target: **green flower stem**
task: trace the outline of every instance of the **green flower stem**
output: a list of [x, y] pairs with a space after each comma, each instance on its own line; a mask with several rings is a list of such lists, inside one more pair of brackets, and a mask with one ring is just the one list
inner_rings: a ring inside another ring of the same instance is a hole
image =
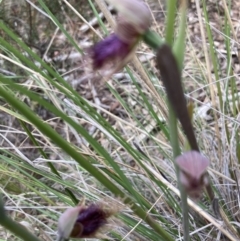
[[[178, 140], [178, 136], [177, 121], [175, 113], [170, 103], [168, 103], [169, 115], [169, 120], [170, 140], [171, 144], [174, 158], [178, 156], [181, 153]], [[175, 169], [179, 185], [180, 195], [181, 193], [182, 207], [183, 221], [184, 235], [184, 239], [185, 241], [189, 241], [190, 240], [189, 233], [189, 227], [188, 212], [187, 195], [179, 180], [179, 169], [177, 165], [175, 165]], [[150, 31], [149, 31], [143, 36], [143, 40], [151, 47], [156, 50], [157, 49], [165, 42], [156, 34]], [[180, 57], [177, 60], [179, 67], [182, 67], [181, 56], [183, 60], [183, 54], [181, 55], [177, 55]], [[177, 42], [180, 43], [181, 41]]]
[[173, 157], [175, 158], [181, 154], [181, 151], [179, 146], [178, 135], [177, 121], [175, 113], [170, 103], [168, 103], [169, 113], [169, 122], [170, 140], [173, 151]]
[[0, 196], [0, 225], [7, 229], [11, 232], [13, 233], [20, 238], [27, 241], [41, 241], [41, 240], [27, 230], [25, 227], [18, 223], [14, 221], [6, 215], [6, 213], [4, 209], [3, 201], [1, 195]]
[[[173, 47], [173, 51], [180, 71], [182, 71], [184, 59], [185, 47], [185, 42], [186, 26], [187, 6], [187, 1], [185, 0], [186, 1], [182, 1], [180, 10], [181, 12], [180, 17], [179, 30], [179, 34], [177, 39]], [[175, 170], [176, 170], [180, 193], [181, 197], [182, 205], [183, 225], [183, 229], [184, 241], [188, 241], [190, 240], [189, 231], [189, 223], [188, 210], [187, 195], [185, 190], [181, 184], [179, 178], [179, 169], [176, 164], [175, 166]], [[175, 123], [175, 127], [177, 125], [176, 121]], [[171, 129], [174, 126], [170, 126]], [[176, 149], [176, 153], [177, 155], [177, 151]], [[184, 93], [179, 93], [182, 94]]]
[[167, 11], [166, 28], [166, 35], [165, 33], [166, 38], [166, 42], [171, 46], [172, 46], [174, 38], [174, 27], [176, 15], [177, 4], [177, 0], [170, 0], [172, 1], [167, 1]]
[[[182, 2], [179, 29], [179, 34], [177, 39], [173, 47], [173, 51], [180, 73], [183, 67], [184, 54], [185, 50], [185, 38], [186, 20], [187, 2], [186, 0]], [[170, 140], [173, 152], [173, 157], [176, 158], [181, 153], [179, 145], [178, 136], [177, 121], [175, 113], [172, 107], [172, 103], [168, 102], [169, 116], [169, 120]], [[177, 1], [173, 0], [172, 1], [168, 1], [167, 8], [166, 34], [166, 42], [169, 46], [173, 46], [174, 32], [174, 23], [175, 21]], [[181, 195], [182, 207], [184, 235], [184, 241], [190, 241], [189, 231], [188, 208], [187, 199], [187, 195], [179, 180], [179, 168], [175, 164], [175, 169], [179, 186], [180, 193]], [[160, 48], [164, 42], [158, 35], [149, 31], [143, 36], [143, 40], [151, 47], [156, 50]], [[170, 94], [174, 95], [178, 95], [178, 90], [174, 91], [175, 92], [168, 93], [168, 100], [173, 99]], [[169, 72], [169, 68], [165, 70]], [[179, 93], [179, 94], [183, 95], [183, 93]]]
[[[181, 74], [183, 66], [184, 54], [185, 50], [184, 45], [185, 47], [185, 34], [186, 18], [187, 0], [182, 1], [180, 22], [179, 29], [179, 34], [177, 39], [173, 48], [174, 54]], [[177, 177], [180, 192], [181, 196], [182, 207], [183, 221], [183, 227], [184, 241], [190, 241], [189, 230], [188, 207], [187, 200], [187, 195], [183, 187], [180, 182], [179, 177], [179, 169], [175, 163], [175, 169]], [[170, 134], [171, 146], [172, 144], [174, 159], [180, 154], [180, 150], [179, 146], [177, 128], [177, 120], [174, 112], [172, 108], [171, 104], [169, 104], [169, 122]], [[174, 23], [176, 12], [177, 0], [171, 0], [173, 1], [168, 1], [166, 34], [166, 42], [171, 46], [173, 42], [174, 34]], [[184, 93], [178, 93], [182, 95]]]
[[161, 38], [160, 37], [158, 34], [150, 30], [147, 30], [143, 36], [143, 38], [142, 36], [144, 42], [153, 49], [156, 50], [165, 42], [165, 40]]
[[[177, 121], [176, 116], [171, 104], [169, 103], [168, 102], [169, 116], [169, 124], [170, 136], [170, 140], [173, 152], [173, 155], [174, 159], [181, 154], [181, 151], [179, 146], [178, 135]], [[182, 185], [181, 184], [179, 176], [179, 170], [178, 166], [174, 162], [178, 183], [179, 188], [181, 197], [182, 212], [183, 218], [183, 224], [184, 232], [183, 230], [184, 236], [184, 241], [188, 241], [190, 240], [189, 233], [189, 227], [188, 212], [187, 195]]]
[[[156, 222], [152, 219], [150, 215], [141, 208], [129, 197], [122, 191], [112, 182], [94, 166], [83, 156], [76, 151], [73, 147], [48, 125], [38, 118], [35, 113], [34, 113], [23, 103], [19, 101], [16, 97], [12, 95], [2, 87], [0, 85], [0, 96], [4, 98], [9, 104], [17, 110], [24, 116], [46, 136], [48, 137], [62, 149], [85, 169], [113, 193], [123, 199], [124, 203], [130, 206], [134, 213], [142, 219], [147, 223], [162, 237], [167, 241], [173, 241], [173, 238]], [[5, 82], [6, 78], [0, 77], [0, 81]], [[28, 238], [24, 240], [29, 240]]]

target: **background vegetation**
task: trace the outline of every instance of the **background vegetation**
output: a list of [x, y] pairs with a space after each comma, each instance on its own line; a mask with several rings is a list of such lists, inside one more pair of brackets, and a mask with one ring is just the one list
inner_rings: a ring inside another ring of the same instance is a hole
[[[116, 240], [183, 240], [182, 212], [174, 167], [168, 120], [168, 108], [166, 102], [166, 95], [155, 64], [155, 53], [143, 43], [138, 47], [135, 58], [125, 69], [109, 78], [105, 79], [91, 70], [91, 65], [86, 55], [88, 48], [112, 31], [114, 22], [115, 11], [101, 0], [57, 1], [37, 0], [33, 1], [25, 0], [18, 1], [2, 0], [0, 4], [0, 99], [1, 103], [0, 110], [0, 191], [3, 195], [7, 213], [16, 221], [22, 224], [42, 240], [56, 240], [57, 219], [65, 209], [76, 204], [85, 197], [87, 204], [105, 199], [120, 207], [121, 211], [112, 225], [108, 236]], [[211, 161], [209, 172], [219, 204], [223, 211], [222, 217], [214, 210], [205, 194], [197, 204], [189, 200], [190, 240], [239, 240], [239, 163], [240, 159], [239, 126], [239, 35], [240, 4], [237, 0], [207, 1], [194, 0], [190, 3], [187, 16], [186, 41], [186, 48], [184, 57], [182, 79], [200, 149]], [[167, 7], [165, 1], [147, 0], [153, 16], [153, 24], [152, 29], [164, 38], [166, 29], [166, 15]], [[5, 229], [0, 229], [0, 240], [20, 240]], [[187, 142], [184, 134], [179, 125], [179, 140], [181, 149], [186, 150]], [[143, 221], [147, 212], [155, 221], [154, 225], [148, 220]], [[179, 14], [175, 24], [177, 37], [179, 29]], [[161, 236], [160, 227], [165, 230], [167, 236]], [[185, 49], [184, 44], [175, 46]]]

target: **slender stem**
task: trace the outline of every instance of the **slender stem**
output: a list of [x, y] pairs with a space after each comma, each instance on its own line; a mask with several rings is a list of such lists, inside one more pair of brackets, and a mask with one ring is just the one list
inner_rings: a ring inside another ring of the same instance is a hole
[[173, 151], [173, 157], [175, 158], [181, 154], [180, 147], [179, 148], [178, 134], [177, 121], [176, 116], [171, 104], [169, 102], [168, 106], [169, 110], [169, 122], [170, 140]]
[[[178, 184], [180, 192], [181, 198], [182, 211], [183, 219], [183, 227], [184, 241], [188, 241], [190, 240], [189, 233], [189, 229], [188, 210], [187, 195], [182, 185], [181, 184], [179, 176], [179, 170], [178, 166], [177, 166], [174, 161], [176, 174], [177, 176]], [[171, 144], [173, 151], [173, 155], [175, 159], [181, 153], [178, 140], [178, 136], [177, 121], [176, 116], [172, 107], [170, 103], [169, 104], [169, 120], [170, 138]]]
[[148, 30], [148, 32], [147, 30], [143, 36], [143, 41], [148, 45], [155, 50], [156, 50], [164, 43], [164, 39], [160, 38], [160, 36], [156, 33], [150, 30]]
[[[178, 175], [178, 179], [179, 187], [181, 198], [182, 211], [183, 219], [183, 229], [184, 241], [189, 241], [190, 239], [189, 230], [189, 226], [188, 209], [189, 211], [187, 199], [187, 194], [184, 188], [181, 184], [179, 180], [179, 174]], [[179, 173], [179, 171], [177, 172]]]
[[[193, 149], [199, 150], [197, 144], [189, 116], [187, 110], [184, 97], [180, 80], [176, 84], [180, 84], [179, 88], [175, 86], [176, 82], [176, 78], [168, 78], [165, 83], [165, 87], [167, 87], [166, 84], [169, 85], [170, 88], [166, 88], [167, 92], [169, 100], [175, 99], [180, 96], [181, 101], [178, 100], [174, 102], [172, 102], [174, 105], [176, 113], [179, 113], [180, 121], [183, 125], [184, 130]], [[181, 154], [178, 140], [178, 136], [177, 121], [176, 116], [171, 104], [168, 104], [169, 110], [169, 121], [170, 139], [174, 158]], [[179, 169], [177, 165], [175, 165], [175, 168], [181, 196], [182, 203], [182, 207], [184, 235], [184, 241], [190, 241], [189, 231], [188, 210], [187, 197], [186, 193], [179, 180]], [[164, 41], [158, 36], [154, 32], [148, 31], [143, 37], [143, 39], [148, 45], [154, 49], [159, 49], [163, 46], [164, 48]], [[181, 73], [177, 70], [182, 68], [182, 64], [179, 64], [180, 61], [178, 61], [179, 66], [175, 73], [179, 73], [179, 78]], [[183, 109], [185, 110], [185, 115], [181, 114]], [[167, 65], [172, 68], [171, 64]], [[183, 105], [179, 105], [179, 103], [183, 103]], [[167, 72], [172, 71], [168, 69]], [[180, 90], [180, 95], [178, 94]], [[172, 91], [172, 87], [174, 87]]]
[[[157, 57], [157, 64], [162, 76], [162, 80], [166, 88], [167, 93], [169, 101], [169, 120], [170, 138], [174, 159], [180, 154], [180, 149], [178, 139], [178, 134], [176, 114], [180, 121], [191, 145], [192, 149], [198, 150], [198, 146], [197, 143], [192, 126], [190, 118], [189, 118], [185, 100], [181, 83], [181, 75], [183, 58], [185, 47], [183, 50], [185, 39], [185, 29], [184, 27], [186, 23], [186, 10], [187, 4], [186, 0], [182, 4], [181, 12], [180, 31], [178, 38], [176, 42], [180, 50], [174, 51], [175, 55], [174, 57], [171, 49], [166, 45], [162, 45], [158, 50]], [[184, 189], [179, 180], [179, 169], [175, 163], [175, 169], [177, 177], [181, 198], [182, 204], [183, 224], [184, 232], [183, 230], [184, 237], [184, 241], [190, 241], [189, 231], [188, 208], [187, 199], [187, 195]], [[167, 8], [166, 38], [166, 41], [169, 46], [173, 46], [174, 32], [174, 25], [176, 12], [177, 0], [168, 1]]]
[[174, 38], [174, 26], [176, 14], [177, 4], [177, 0], [170, 0], [172, 1], [167, 1], [167, 12], [166, 29], [166, 35], [165, 33], [166, 38], [166, 42], [171, 46], [172, 46]]

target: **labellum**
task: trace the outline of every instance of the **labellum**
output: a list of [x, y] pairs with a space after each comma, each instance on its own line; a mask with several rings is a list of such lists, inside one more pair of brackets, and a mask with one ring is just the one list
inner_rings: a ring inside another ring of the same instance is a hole
[[181, 156], [177, 157], [175, 161], [180, 170], [179, 179], [183, 187], [185, 188], [186, 192], [191, 198], [195, 199], [199, 199], [202, 194], [204, 187], [209, 183], [208, 179], [207, 168], [209, 164], [209, 160], [197, 151], [191, 151], [183, 153]]
[[113, 69], [111, 73], [116, 72], [125, 66], [130, 60], [133, 56], [137, 45], [143, 33], [148, 30], [151, 24], [152, 19], [150, 11], [144, 2], [136, 0], [110, 0], [109, 3], [113, 5], [118, 11], [118, 16], [116, 20], [116, 26], [114, 32], [101, 41], [95, 44], [90, 50], [90, 54], [92, 61], [94, 70], [98, 70], [104, 68], [108, 69]]
[[101, 202], [97, 202], [99, 203], [94, 203], [86, 207], [82, 202], [79, 206], [67, 209], [60, 217], [58, 223], [58, 234], [59, 236], [58, 241], [65, 241], [71, 238], [98, 238], [107, 237], [103, 233], [104, 229], [106, 232], [106, 225], [110, 222], [110, 218], [120, 210], [113, 203]]

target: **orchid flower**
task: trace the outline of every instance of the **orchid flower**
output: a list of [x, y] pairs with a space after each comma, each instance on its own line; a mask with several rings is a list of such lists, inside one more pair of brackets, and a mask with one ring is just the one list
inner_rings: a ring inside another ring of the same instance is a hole
[[204, 188], [208, 183], [209, 182], [207, 172], [207, 168], [209, 164], [209, 160], [197, 151], [188, 151], [177, 157], [175, 161], [180, 170], [180, 174], [179, 179], [183, 187], [185, 188], [186, 192], [191, 198], [196, 199], [200, 198]]
[[99, 238], [106, 237], [101, 232], [109, 222], [110, 217], [118, 212], [118, 208], [114, 205], [108, 203], [102, 202], [94, 203], [88, 206], [86, 206], [82, 203], [75, 207], [70, 208], [65, 211], [60, 217], [58, 223], [58, 241], [65, 241], [71, 238]]
[[151, 24], [151, 15], [150, 11], [143, 1], [135, 0], [108, 0], [108, 2], [114, 6], [118, 11], [118, 16], [116, 20], [116, 27], [113, 33], [101, 41], [94, 45], [91, 49], [90, 54], [93, 60], [93, 69], [99, 69], [110, 63], [115, 67], [115, 71], [121, 69], [131, 58], [142, 35], [147, 31]]

